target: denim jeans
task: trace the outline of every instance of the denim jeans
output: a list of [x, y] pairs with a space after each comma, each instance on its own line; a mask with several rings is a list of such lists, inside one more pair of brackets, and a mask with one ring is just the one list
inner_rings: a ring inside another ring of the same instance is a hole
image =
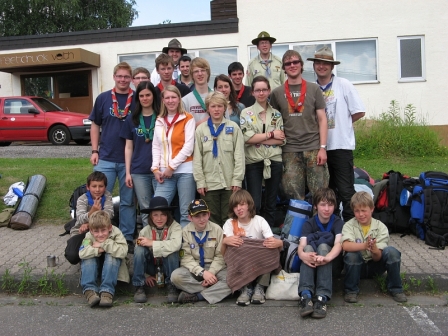
[[132, 241], [136, 224], [136, 212], [134, 202], [134, 195], [133, 188], [128, 188], [125, 183], [126, 174], [125, 167], [125, 163], [116, 163], [103, 160], [99, 160], [98, 164], [94, 167], [94, 171], [99, 171], [104, 173], [107, 178], [107, 190], [112, 194], [117, 177], [119, 182], [120, 205], [119, 214], [120, 212], [119, 222], [120, 220], [119, 227], [127, 241]]
[[[271, 227], [274, 226], [275, 220], [275, 214], [278, 190], [282, 179], [283, 167], [283, 162], [271, 161], [271, 178], [266, 180], [265, 181], [265, 198], [264, 209], [265, 211], [264, 216], [266, 220]], [[260, 215], [260, 211], [262, 202], [262, 183], [263, 179], [264, 161], [246, 165], [246, 175], [247, 191], [250, 193], [254, 200], [257, 214]]]
[[[298, 289], [299, 294], [305, 290], [309, 290], [313, 294], [317, 296], [325, 296], [329, 299], [331, 299], [332, 293], [332, 261], [324, 265], [313, 268], [310, 267], [303, 262], [302, 261], [300, 268], [299, 288]], [[329, 245], [325, 244], [320, 244], [317, 249], [317, 255], [326, 256], [332, 249]], [[312, 246], [308, 245], [304, 247], [304, 252], [315, 252]]]
[[386, 281], [388, 290], [391, 294], [403, 292], [400, 274], [401, 254], [398, 250], [391, 246], [388, 246], [382, 250], [382, 256], [380, 260], [376, 262], [372, 260], [366, 263], [363, 260], [361, 252], [349, 252], [344, 255], [345, 272], [344, 289], [345, 293], [359, 293], [359, 280], [365, 278], [372, 278], [381, 275], [387, 270], [387, 276]]
[[[107, 292], [114, 295], [115, 291], [115, 287], [117, 283], [118, 273], [122, 260], [118, 258], [114, 258], [110, 253], [103, 253], [101, 256], [88, 259], [81, 259], [81, 285], [84, 293], [88, 290], [94, 290], [96, 293]], [[101, 283], [99, 287], [97, 283], [98, 271], [101, 271]]]
[[[153, 252], [149, 250], [149, 248], [141, 246], [136, 246], [134, 252], [134, 271], [132, 279], [132, 284], [137, 287], [144, 285], [145, 281], [145, 273], [154, 276], [157, 270], [154, 260]], [[165, 277], [165, 283], [170, 283], [171, 275], [173, 271], [179, 267], [179, 252], [175, 251], [166, 257], [162, 258], [162, 266]]]
[[[138, 202], [140, 209], [144, 209], [149, 208], [149, 203], [151, 198], [153, 197], [155, 188], [157, 184], [156, 180], [153, 173], [147, 174], [131, 174], [133, 182], [134, 189]], [[148, 226], [148, 214], [142, 213], [141, 215], [143, 226]]]
[[177, 191], [179, 196], [180, 224], [182, 228], [186, 226], [190, 221], [188, 219], [188, 207], [191, 201], [195, 200], [196, 190], [196, 184], [192, 173], [180, 173], [176, 174], [173, 174], [171, 178], [165, 179], [163, 183], [157, 183], [154, 197], [155, 196], [162, 196], [167, 200], [170, 205]]
[[[337, 197], [337, 204], [343, 203], [343, 209], [342, 216], [345, 223], [354, 217], [354, 214], [350, 206], [351, 197], [355, 194], [354, 184], [353, 157], [353, 150], [348, 150], [339, 149], [327, 151], [327, 164], [330, 177], [329, 182], [329, 187], [334, 190]], [[339, 214], [339, 206], [335, 208], [335, 213]]]

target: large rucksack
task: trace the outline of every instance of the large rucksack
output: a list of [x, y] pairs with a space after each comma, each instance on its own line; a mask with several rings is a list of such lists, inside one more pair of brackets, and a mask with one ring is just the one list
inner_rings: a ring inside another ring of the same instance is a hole
[[[376, 195], [375, 202], [375, 208], [372, 216], [385, 224], [391, 232], [407, 233], [411, 231], [410, 223], [410, 212], [409, 207], [401, 206], [400, 201], [400, 196], [404, 188], [403, 181], [410, 177], [402, 175], [400, 172], [390, 171], [383, 174], [383, 181], [377, 183], [374, 187], [374, 194]], [[381, 190], [375, 190], [379, 188]]]
[[72, 218], [70, 221], [65, 224], [64, 225], [64, 233], [60, 234], [60, 236], [63, 236], [70, 233], [71, 228], [76, 224], [76, 210], [77, 202], [78, 198], [87, 192], [86, 184], [83, 184], [75, 189], [72, 194], [69, 200], [70, 213]]
[[448, 243], [443, 236], [447, 237], [448, 231], [448, 174], [441, 172], [427, 171], [420, 174], [419, 178], [420, 184], [414, 187], [411, 206], [411, 213], [412, 221], [415, 222], [421, 233], [418, 238], [424, 239], [426, 244], [436, 247], [442, 248]]

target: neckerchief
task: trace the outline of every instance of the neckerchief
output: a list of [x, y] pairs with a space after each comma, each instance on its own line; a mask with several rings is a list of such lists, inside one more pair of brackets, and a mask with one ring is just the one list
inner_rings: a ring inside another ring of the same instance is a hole
[[318, 215], [315, 215], [315, 219], [316, 223], [322, 232], [330, 232], [332, 228], [332, 226], [335, 220], [335, 214], [331, 215], [330, 220], [328, 223], [326, 230], [324, 228], [318, 217]]
[[202, 239], [198, 238], [195, 234], [195, 232], [192, 232], [192, 234], [195, 240], [199, 247], [200, 265], [202, 267], [204, 267], [205, 263], [204, 258], [204, 250], [203, 246], [204, 244], [207, 240], [208, 234], [209, 232], [207, 231], [205, 235]]
[[[163, 261], [164, 260], [160, 257], [158, 258], [154, 257], [154, 264], [157, 265], [162, 265]], [[162, 237], [161, 241], [166, 240], [168, 232], [168, 228], [164, 228], [163, 231]], [[157, 241], [158, 235], [157, 236], [157, 231], [154, 229], [152, 229], [152, 239], [153, 241]]]
[[245, 87], [243, 84], [242, 87], [238, 94], [237, 99], [236, 98], [237, 102], [240, 102], [240, 100], [242, 96], [245, 89]]
[[271, 76], [270, 63], [273, 61], [271, 60], [261, 60], [260, 62], [263, 66], [263, 63], [266, 67], [265, 71], [267, 79], [268, 78], [272, 77]]
[[[88, 192], [87, 190], [86, 194], [88, 201], [89, 206], [92, 206], [94, 203], [94, 201], [89, 190]], [[103, 211], [104, 207], [106, 197], [103, 193], [103, 196], [101, 198], [101, 207]]]
[[289, 87], [288, 80], [286, 81], [284, 85], [286, 98], [287, 98], [290, 108], [291, 106], [292, 112], [291, 110], [288, 112], [292, 113], [299, 112], [299, 113], [303, 112], [307, 86], [306, 87], [306, 82], [302, 77], [302, 84], [300, 96], [296, 104], [295, 104], [290, 91]]
[[129, 88], [128, 95], [128, 96], [123, 114], [121, 116], [118, 110], [119, 106], [118, 107], [118, 102], [116, 96], [116, 90], [114, 87], [111, 91], [112, 96], [113, 108], [115, 117], [119, 119], [124, 119], [128, 115], [130, 106], [132, 102], [132, 97], [134, 92], [133, 90]]
[[[196, 89], [195, 87], [193, 91], [192, 91], [195, 97], [200, 104], [204, 111], [206, 111], [207, 110], [204, 102], [202, 98]], [[208, 90], [210, 92], [212, 91], [209, 87]]]
[[[158, 89], [159, 87], [159, 89], [161, 93], [164, 89], [164, 87], [161, 81], [157, 84]], [[174, 79], [172, 79], [170, 84], [175, 86], [176, 82]]]
[[177, 120], [180, 115], [177, 111], [171, 123], [168, 120], [168, 116], [165, 116], [164, 119], [167, 126], [166, 132], [166, 136], [168, 139], [168, 134], [171, 127]]
[[153, 114], [151, 120], [149, 131], [148, 130], [146, 127], [144, 120], [144, 117], [141, 113], [139, 117], [140, 124], [140, 128], [141, 128], [145, 138], [145, 142], [148, 143], [153, 139], [153, 136], [155, 124], [155, 118], [156, 120], [154, 113]]
[[211, 118], [208, 118], [207, 123], [211, 134], [213, 138], [213, 151], [212, 149], [213, 157], [215, 157], [215, 159], [218, 155], [217, 138], [220, 134], [224, 128], [225, 124], [224, 122], [220, 124], [215, 133], [214, 128], [214, 126], [212, 121]]

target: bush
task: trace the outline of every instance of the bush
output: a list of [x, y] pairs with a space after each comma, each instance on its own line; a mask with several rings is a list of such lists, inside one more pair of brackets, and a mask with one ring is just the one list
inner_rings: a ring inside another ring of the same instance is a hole
[[400, 157], [446, 156], [448, 152], [446, 147], [440, 145], [440, 138], [438, 134], [427, 126], [423, 118], [418, 120], [416, 114], [416, 109], [412, 104], [408, 104], [404, 109], [402, 114], [398, 101], [392, 100], [387, 111], [382, 113], [379, 117], [371, 120], [360, 120], [355, 125], [356, 147], [354, 154], [355, 158], [377, 158]]

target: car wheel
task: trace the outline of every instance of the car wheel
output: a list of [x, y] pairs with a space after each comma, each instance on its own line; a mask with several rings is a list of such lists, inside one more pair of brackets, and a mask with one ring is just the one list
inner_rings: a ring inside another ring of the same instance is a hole
[[89, 144], [90, 140], [78, 139], [80, 140], [74, 140], [77, 145], [85, 145]]
[[10, 142], [0, 142], [0, 147], [5, 147], [10, 145], [12, 143]]
[[54, 145], [67, 145], [69, 144], [71, 140], [71, 136], [69, 131], [68, 128], [62, 125], [57, 125], [53, 127], [52, 127], [49, 132], [49, 141]]

